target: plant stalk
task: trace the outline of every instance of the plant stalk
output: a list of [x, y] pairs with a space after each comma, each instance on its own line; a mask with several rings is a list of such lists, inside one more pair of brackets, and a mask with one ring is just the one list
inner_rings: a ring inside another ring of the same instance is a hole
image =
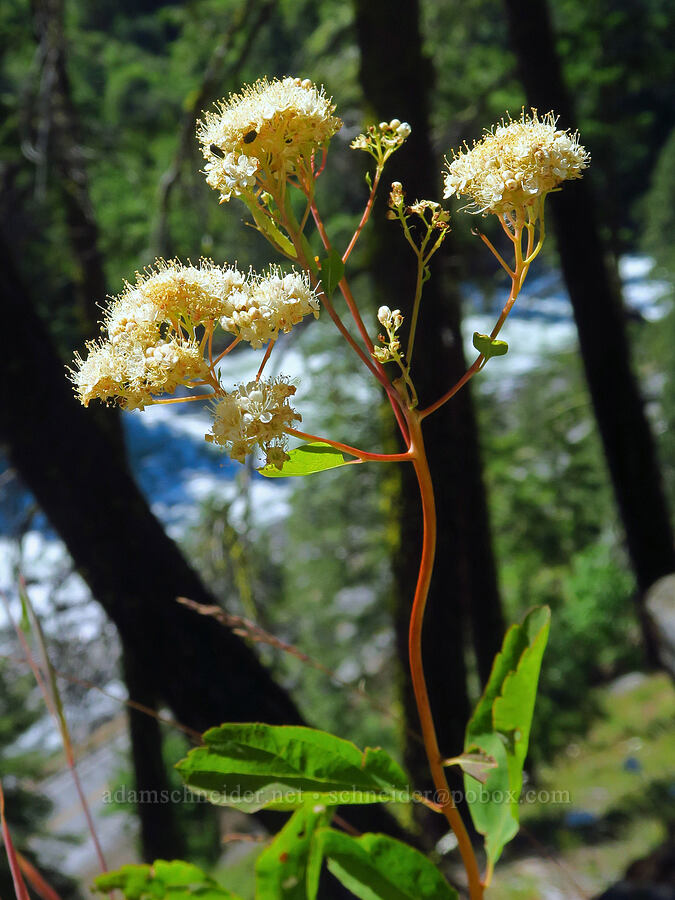
[[409, 639], [409, 655], [411, 676], [424, 744], [440, 808], [456, 837], [468, 880], [470, 900], [482, 900], [484, 890], [475, 853], [462, 818], [454, 803], [442, 763], [443, 757], [439, 748], [424, 673], [422, 658], [422, 632], [424, 616], [432, 575], [436, 548], [437, 524], [433, 485], [422, 435], [421, 416], [416, 410], [409, 410], [407, 416], [410, 432], [414, 466], [420, 490], [423, 519], [423, 546], [419, 572], [410, 620]]

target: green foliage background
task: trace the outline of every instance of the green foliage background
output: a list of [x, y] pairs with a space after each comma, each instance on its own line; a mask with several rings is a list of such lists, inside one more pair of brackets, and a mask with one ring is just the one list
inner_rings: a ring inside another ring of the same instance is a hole
[[[535, 604], [550, 604], [554, 620], [530, 746], [536, 762], [551, 758], [598, 713], [587, 687], [642, 664], [631, 580], [602, 455], [576, 353], [562, 353], [526, 376], [504, 397], [476, 389], [496, 551], [508, 619], [514, 619]], [[400, 742], [396, 682], [398, 675], [390, 614], [390, 557], [397, 527], [391, 515], [395, 478], [382, 467], [354, 466], [293, 485], [286, 522], [265, 527], [253, 516], [246, 522], [216, 500], [204, 506], [200, 525], [184, 539], [190, 553], [230, 610], [256, 617], [273, 634], [316, 656], [339, 676], [339, 683], [295, 658], [261, 646], [263, 656], [314, 723], [365, 744], [380, 743], [394, 753]], [[195, 0], [189, 3], [71, 0], [65, 8], [69, 72], [110, 291], [154, 259], [158, 185], [176, 150], [177, 126], [194, 96], [215, 46], [243, 5], [241, 0]], [[667, 0], [564, 0], [551, 4], [567, 81], [578, 111], [578, 127], [593, 156], [592, 176], [607, 239], [613, 253], [646, 249], [672, 277], [673, 173], [675, 166], [675, 58], [662, 39], [673, 16]], [[61, 185], [45, 160], [25, 152], [41, 118], [34, 41], [28, 0], [7, 0], [1, 5], [0, 132], [1, 214], [20, 253], [21, 270], [67, 357], [80, 341], [80, 325], [72, 298], [79, 274], [69, 251]], [[341, 0], [280, 0], [257, 32], [238, 70], [222, 80], [222, 95], [262, 75], [300, 74], [325, 84], [345, 122], [320, 183], [320, 201], [336, 244], [348, 238], [365, 192], [359, 167], [346, 147], [368, 112], [358, 84], [358, 58], [351, 6]], [[516, 116], [524, 100], [498, 0], [426, 0], [422, 5], [427, 50], [434, 62], [433, 137], [439, 158], [509, 110]], [[199, 172], [201, 162], [194, 146], [169, 205], [170, 252], [182, 258], [204, 255], [259, 267], [268, 261], [267, 249], [235, 205], [221, 210]], [[367, 409], [373, 396], [323, 320], [298, 338], [312, 382], [313, 432], [345, 435], [362, 447], [386, 440], [385, 425]], [[665, 462], [673, 459], [674, 382], [673, 314], [657, 323], [632, 326], [635, 350]], [[470, 233], [471, 220], [456, 216], [455, 246], [461, 269], [490, 291], [503, 285]], [[670, 500], [675, 500], [674, 470], [663, 467]], [[360, 689], [391, 711], [384, 715], [358, 693]], [[361, 273], [357, 287], [368, 304], [369, 280]], [[242, 35], [236, 35], [226, 61], [241, 49]], [[362, 249], [353, 259], [358, 269], [367, 265]], [[546, 260], [555, 262], [554, 242], [550, 240]]]

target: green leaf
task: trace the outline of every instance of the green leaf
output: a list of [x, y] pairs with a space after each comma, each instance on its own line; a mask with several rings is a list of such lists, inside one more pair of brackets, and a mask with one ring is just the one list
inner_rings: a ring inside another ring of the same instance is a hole
[[269, 846], [258, 858], [256, 865], [256, 897], [266, 900], [315, 900], [316, 894], [308, 891], [307, 878], [308, 863], [313, 840], [318, 828], [327, 826], [334, 812], [321, 804], [309, 804], [296, 811]]
[[194, 749], [176, 766], [189, 788], [206, 795], [213, 804], [231, 806], [252, 813], [263, 808], [294, 809], [311, 802], [328, 806], [385, 802], [409, 796], [409, 788], [405, 774], [397, 763], [383, 750], [367, 748], [362, 752], [352, 743], [322, 731], [296, 726], [272, 726], [264, 724], [225, 724], [204, 733], [204, 746]]
[[[335, 877], [357, 897], [363, 900], [457, 900], [458, 895], [428, 858], [408, 845], [382, 834], [365, 834], [358, 838], [329, 828], [318, 831], [308, 879], [308, 887], [315, 891], [318, 884], [321, 857], [326, 857], [328, 868]], [[314, 897], [310, 890], [308, 897]]]
[[258, 230], [279, 249], [285, 254], [293, 258], [297, 257], [297, 252], [290, 239], [280, 231], [270, 217], [260, 208], [255, 200], [251, 200], [247, 203], [246, 196], [241, 196], [253, 217]]
[[183, 861], [169, 861], [157, 860], [151, 865], [126, 865], [115, 871], [106, 873], [97, 877], [94, 882], [94, 890], [101, 893], [110, 893], [120, 889], [127, 900], [186, 900], [188, 898], [200, 898], [200, 900], [240, 900], [237, 896], [223, 888], [218, 883], [196, 866]]
[[464, 752], [482, 751], [496, 759], [497, 768], [489, 774], [485, 786], [478, 790], [465, 776], [465, 790], [472, 817], [477, 830], [486, 837], [486, 852], [493, 865], [501, 854], [505, 844], [516, 835], [519, 825], [519, 800], [522, 787], [522, 773], [527, 751], [539, 675], [550, 624], [550, 611], [548, 607], [540, 607], [530, 612], [522, 625], [511, 626], [504, 639], [502, 649], [495, 659], [488, 683], [467, 727]]
[[337, 287], [343, 276], [345, 267], [340, 253], [336, 250], [332, 249], [327, 256], [320, 260], [320, 269], [321, 285], [324, 292], [329, 299]]
[[501, 340], [493, 339], [488, 335], [474, 332], [473, 339], [473, 347], [488, 360], [493, 357], [505, 355], [508, 351], [508, 343]]
[[266, 477], [275, 478], [307, 475], [349, 464], [354, 461], [345, 458], [341, 451], [323, 442], [313, 442], [301, 446], [289, 452], [290, 459], [286, 461], [280, 470], [271, 465], [257, 470]]

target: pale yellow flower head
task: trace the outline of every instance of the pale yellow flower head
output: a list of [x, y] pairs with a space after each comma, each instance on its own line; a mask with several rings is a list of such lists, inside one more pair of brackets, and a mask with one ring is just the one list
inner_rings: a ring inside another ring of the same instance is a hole
[[106, 403], [116, 402], [125, 408], [142, 408], [152, 402], [155, 395], [174, 392], [179, 385], [189, 385], [192, 381], [204, 378], [208, 370], [199, 347], [195, 342], [176, 338], [165, 340], [159, 338], [148, 346], [128, 335], [124, 335], [116, 342], [91, 342], [87, 345], [88, 355], [84, 360], [76, 353], [75, 362], [77, 369], [70, 369], [70, 377], [80, 401], [86, 407], [94, 398]]
[[208, 183], [221, 194], [221, 202], [253, 190], [257, 183], [264, 187], [272, 173], [285, 176], [307, 166], [312, 153], [327, 142], [342, 126], [341, 120], [333, 115], [334, 105], [324, 92], [308, 79], [287, 77], [273, 80], [262, 79], [217, 104], [215, 110], [207, 112], [198, 124], [198, 136], [206, 162], [205, 171]]
[[225, 447], [233, 459], [243, 463], [246, 456], [260, 449], [265, 455], [267, 463], [281, 468], [287, 457], [285, 431], [302, 417], [292, 409], [288, 401], [297, 390], [282, 377], [269, 380], [252, 381], [241, 385], [221, 398], [213, 407], [214, 421], [211, 434], [207, 435], [207, 440]]
[[556, 129], [557, 118], [551, 112], [540, 118], [534, 109], [530, 117], [523, 112], [519, 120], [504, 122], [496, 126], [471, 148], [453, 153], [453, 159], [447, 162], [444, 197], [456, 196], [468, 196], [471, 202], [468, 208], [473, 212], [503, 214], [531, 205], [540, 197], [554, 189], [565, 180], [579, 178], [589, 163], [590, 155], [579, 143], [578, 134]]
[[[181, 320], [193, 326], [216, 320], [229, 309], [228, 301], [231, 294], [241, 289], [246, 277], [235, 267], [219, 267], [209, 260], [201, 259], [197, 265], [184, 265], [177, 260], [166, 261], [160, 259], [142, 273], [138, 273], [135, 286], [127, 285], [126, 289], [111, 305], [106, 322], [109, 334], [112, 338], [111, 325], [115, 326], [119, 315], [128, 316], [128, 309], [136, 309], [147, 318], [150, 309], [156, 309], [156, 319], [161, 322], [177, 322]], [[140, 312], [147, 307], [148, 313]]]
[[316, 318], [319, 314], [319, 301], [306, 274], [295, 272], [285, 274], [276, 267], [271, 267], [268, 273], [260, 275], [251, 274], [244, 288], [230, 296], [229, 311], [220, 320], [221, 327], [247, 341], [256, 348], [277, 337], [280, 332], [288, 332], [307, 315], [312, 314]]

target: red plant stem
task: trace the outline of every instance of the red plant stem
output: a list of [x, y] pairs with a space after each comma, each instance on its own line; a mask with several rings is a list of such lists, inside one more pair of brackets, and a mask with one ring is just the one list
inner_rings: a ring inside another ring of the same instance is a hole
[[326, 443], [342, 452], [347, 453], [356, 457], [362, 461], [387, 462], [399, 462], [412, 460], [412, 455], [410, 451], [398, 454], [383, 454], [367, 452], [349, 445], [326, 438], [314, 435], [291, 428], [287, 428], [286, 433], [299, 438], [313, 442]]
[[216, 358], [211, 364], [211, 368], [217, 364], [221, 360], [236, 346], [240, 343], [242, 339], [241, 336], [237, 336]]
[[4, 793], [0, 782], [0, 822], [2, 834], [13, 884], [16, 900], [30, 900], [30, 896], [22, 876], [17, 857], [5, 815], [5, 802]]
[[[381, 363], [376, 360], [368, 361], [368, 366], [382, 384], [386, 391], [400, 430], [407, 445], [409, 436], [405, 417], [400, 406], [399, 396], [391, 384]], [[361, 317], [345, 276], [339, 283], [340, 289], [369, 353], [374, 346]], [[331, 244], [316, 206], [313, 202], [312, 207], [312, 213], [316, 226], [326, 250], [330, 251]], [[327, 306], [325, 299], [324, 304], [343, 334], [363, 359], [364, 355], [360, 350], [344, 327], [335, 310], [331, 313], [332, 304]]]
[[413, 462], [420, 490], [423, 519], [423, 546], [419, 572], [410, 620], [409, 639], [409, 655], [411, 676], [424, 744], [433, 780], [438, 797], [438, 806], [447, 819], [456, 837], [468, 880], [470, 900], [483, 900], [483, 890], [478, 865], [471, 842], [462, 819], [455, 805], [445, 774], [432, 715], [422, 662], [422, 628], [435, 557], [437, 526], [433, 486], [422, 435], [420, 413], [410, 409], [407, 416], [410, 428]]
[[[516, 266], [513, 272], [506, 267], [511, 276], [511, 289], [508, 298], [490, 335], [492, 341], [497, 337], [517, 298], [530, 265], [528, 259], [531, 251], [532, 237], [532, 232], [528, 230], [528, 257], [523, 260], [520, 242], [522, 237], [522, 223], [518, 223], [515, 235], [510, 235], [516, 247]], [[441, 407], [465, 385], [482, 366], [484, 357], [480, 355], [459, 381], [436, 401], [425, 409], [418, 413], [422, 420]], [[488, 240], [484, 239], [490, 247]], [[505, 229], [509, 235], [508, 229]]]
[[379, 167], [376, 171], [369, 198], [360, 222], [356, 229], [352, 238], [342, 258], [343, 262], [346, 262], [354, 247], [358, 239], [363, 228], [367, 222], [370, 216], [381, 175], [383, 170]]
[[257, 383], [260, 379], [264, 368], [266, 364], [269, 359], [270, 355], [275, 343], [276, 339], [271, 339], [267, 347], [262, 361], [255, 379]]
[[481, 354], [455, 385], [440, 398], [428, 407], [419, 412], [420, 419], [424, 419], [443, 405], [461, 389], [471, 378], [478, 371], [483, 360], [483, 356]]

